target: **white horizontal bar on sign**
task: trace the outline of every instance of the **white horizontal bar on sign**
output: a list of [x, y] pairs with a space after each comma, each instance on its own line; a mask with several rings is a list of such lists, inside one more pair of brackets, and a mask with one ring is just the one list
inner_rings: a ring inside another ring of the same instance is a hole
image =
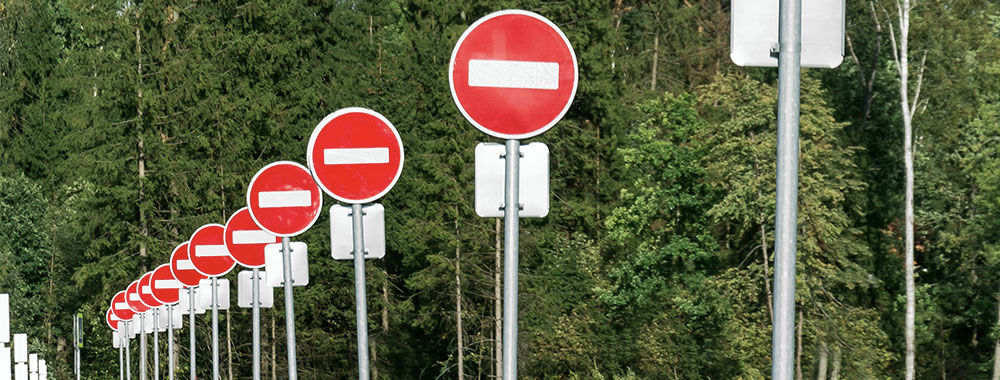
[[311, 194], [309, 190], [289, 190], [287, 191], [263, 191], [258, 194], [258, 199], [259, 207], [264, 208], [297, 207], [306, 207], [312, 204]]
[[155, 283], [156, 287], [160, 289], [180, 289], [182, 285], [179, 281], [171, 279], [166, 280], [156, 280]]
[[346, 148], [324, 149], [324, 164], [329, 165], [360, 164], [383, 164], [389, 162], [389, 149], [386, 147], [378, 147], [374, 148]]
[[140, 298], [139, 298], [138, 294], [134, 293], [130, 293], [128, 299], [134, 302], [141, 302]]
[[543, 62], [500, 60], [479, 60], [473, 59], [468, 62], [468, 86], [473, 87], [488, 87], [534, 89], [557, 90], [559, 85], [559, 64], [555, 62]]
[[277, 237], [261, 230], [237, 230], [233, 232], [233, 244], [255, 244], [274, 243], [278, 241]]
[[147, 285], [146, 286], [142, 286], [141, 292], [145, 294], [150, 294], [152, 293], [151, 286]]
[[177, 268], [180, 270], [195, 270], [195, 268], [193, 264], [190, 260], [178, 260], [177, 264]]
[[196, 245], [195, 248], [195, 256], [200, 257], [222, 257], [229, 256], [229, 252], [225, 245]]
[[115, 309], [120, 310], [126, 310], [130, 309], [128, 304], [125, 302], [119, 302], [115, 304]]

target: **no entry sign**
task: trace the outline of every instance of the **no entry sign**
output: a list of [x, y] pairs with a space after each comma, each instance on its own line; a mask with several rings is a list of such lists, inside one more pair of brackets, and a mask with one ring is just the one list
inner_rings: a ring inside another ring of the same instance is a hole
[[198, 286], [199, 281], [206, 277], [197, 271], [189, 258], [188, 246], [189, 242], [184, 242], [176, 247], [171, 255], [170, 264], [171, 271], [175, 279], [181, 282], [185, 287], [193, 287]]
[[112, 302], [112, 309], [115, 315], [121, 320], [131, 320], [135, 312], [131, 309], [126, 301], [126, 291], [120, 291], [113, 297]]
[[130, 284], [126, 290], [126, 302], [133, 311], [137, 313], [143, 313], [149, 310], [150, 308], [141, 302], [138, 292], [139, 281], [137, 280]]
[[462, 114], [476, 127], [489, 135], [506, 139], [524, 139], [543, 133], [560, 120], [568, 109], [575, 95], [578, 79], [578, 69], [575, 54], [569, 41], [559, 28], [546, 18], [531, 12], [520, 10], [506, 10], [487, 15], [470, 26], [460, 38], [453, 52], [449, 69], [449, 81], [453, 98]]
[[188, 247], [189, 257], [193, 265], [198, 272], [209, 277], [217, 277], [225, 274], [234, 268], [235, 263], [228, 250], [224, 240], [224, 233], [225, 227], [220, 224], [208, 224], [197, 229], [192, 236], [189, 242]]
[[307, 168], [298, 163], [287, 161], [280, 161], [269, 164], [256, 173], [250, 183], [247, 195], [247, 203], [252, 219], [263, 230], [279, 237], [288, 237], [300, 234], [312, 226], [319, 217], [322, 205], [322, 196], [319, 188]]
[[148, 272], [139, 279], [138, 286], [138, 294], [141, 302], [149, 308], [155, 308], [161, 306], [162, 302], [158, 301], [152, 294], [151, 279], [153, 272]]
[[307, 163], [314, 176], [317, 183], [327, 194], [343, 202], [360, 204], [372, 202], [387, 193], [394, 185], [398, 179], [402, 170], [404, 155], [402, 141], [396, 129], [383, 115], [368, 109], [355, 107], [342, 109], [328, 115], [317, 125], [312, 134], [307, 149]]
[[163, 304], [173, 304], [179, 302], [179, 290], [183, 285], [173, 275], [170, 268], [170, 264], [165, 264], [158, 267], [153, 271], [150, 282], [153, 297]]
[[259, 268], [264, 266], [264, 247], [268, 244], [280, 242], [276, 236], [262, 229], [253, 221], [248, 208], [242, 208], [232, 215], [226, 224], [224, 233], [225, 243], [231, 256], [241, 265], [251, 268]]
[[120, 319], [114, 314], [112, 309], [110, 306], [106, 313], [106, 322], [112, 330], [117, 331], [118, 329], [118, 324]]

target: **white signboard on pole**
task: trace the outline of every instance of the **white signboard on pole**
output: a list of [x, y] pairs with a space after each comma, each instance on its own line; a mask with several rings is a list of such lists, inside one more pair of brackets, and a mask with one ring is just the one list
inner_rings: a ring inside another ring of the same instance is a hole
[[[212, 292], [211, 279], [202, 279], [199, 286], [200, 291], [196, 291], [196, 301], [200, 307], [207, 310], [212, 308]], [[217, 279], [217, 292], [218, 310], [225, 310], [229, 309], [230, 303], [230, 299], [229, 280], [225, 279]]]
[[[354, 260], [354, 253], [352, 207], [344, 206], [338, 204], [330, 208], [331, 247], [332, 257], [336, 260]], [[365, 259], [379, 259], [385, 256], [385, 236], [384, 207], [380, 204], [371, 204], [362, 208], [362, 218], [364, 237]]]
[[[479, 143], [475, 149], [475, 212], [482, 217], [504, 217], [505, 145], [493, 143]], [[519, 195], [520, 217], [545, 217], [549, 211], [549, 148], [543, 143], [536, 142], [520, 146]]]
[[0, 343], [10, 343], [10, 327], [9, 298], [9, 294], [4, 293], [0, 295]]
[[12, 380], [11, 353], [11, 348], [3, 346], [5, 347], [0, 347], [0, 380]]
[[[303, 242], [290, 242], [291, 277], [293, 286], [306, 286], [309, 282], [309, 278], [307, 252], [307, 244]], [[284, 287], [282, 255], [282, 246], [281, 242], [265, 246], [265, 269], [268, 285], [272, 287]]]
[[[252, 308], [252, 271], [242, 271], [238, 273], [238, 306], [242, 308]], [[258, 293], [261, 308], [269, 308], [273, 307], [274, 300], [273, 293], [273, 288], [265, 285], [267, 279], [267, 275], [266, 271], [258, 271], [258, 285], [259, 283]]]
[[20, 363], [25, 363], [28, 361], [27, 334], [14, 334], [13, 338], [14, 361]]
[[[735, 64], [743, 66], [778, 67], [778, 0], [733, 0], [731, 6], [731, 59]], [[844, 57], [845, 5], [844, 0], [811, 0], [802, 2], [801, 37], [801, 67], [832, 68], [839, 66]]]

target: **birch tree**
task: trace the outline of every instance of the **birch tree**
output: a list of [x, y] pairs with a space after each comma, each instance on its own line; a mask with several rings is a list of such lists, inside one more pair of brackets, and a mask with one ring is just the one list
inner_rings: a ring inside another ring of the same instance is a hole
[[904, 131], [905, 208], [905, 236], [904, 240], [905, 250], [904, 262], [905, 268], [906, 307], [905, 316], [905, 380], [914, 380], [915, 372], [915, 296], [914, 273], [914, 232], [913, 189], [914, 183], [912, 133], [912, 118], [918, 107], [920, 100], [920, 93], [926, 57], [926, 53], [922, 57], [912, 100], [909, 94], [909, 63], [908, 58], [909, 50], [908, 41], [910, 14], [912, 8], [910, 0], [904, 0], [896, 3], [899, 27], [898, 38], [891, 22], [889, 23], [893, 54], [900, 80], [900, 101]]

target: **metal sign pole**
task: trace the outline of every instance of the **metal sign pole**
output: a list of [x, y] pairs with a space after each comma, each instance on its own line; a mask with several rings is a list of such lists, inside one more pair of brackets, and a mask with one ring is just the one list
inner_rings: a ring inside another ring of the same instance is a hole
[[81, 379], [80, 378], [80, 338], [80, 333], [82, 326], [82, 322], [78, 315], [74, 313], [73, 317], [74, 327], [73, 346], [74, 344], [74, 372], [76, 376], [77, 380]]
[[503, 380], [516, 380], [517, 376], [518, 290], [519, 198], [519, 176], [520, 140], [511, 139], [506, 141], [505, 163], [504, 244], [503, 328]]
[[253, 380], [260, 380], [260, 311], [259, 268], [252, 268], [252, 281], [251, 285], [252, 289], [252, 337], [253, 365], [252, 372]]
[[219, 380], [219, 365], [218, 360], [219, 360], [218, 311], [218, 294], [217, 277], [211, 277], [212, 327], [212, 337], [213, 373], [212, 380]]
[[290, 237], [282, 237], [282, 253], [285, 303], [287, 348], [288, 366], [289, 380], [297, 380], [296, 350], [295, 339], [294, 311], [292, 286]]
[[122, 327], [121, 326], [125, 326], [124, 322], [120, 322], [119, 325], [120, 326], [118, 332], [119, 332], [118, 340], [119, 348], [119, 365], [120, 373], [119, 380], [124, 380], [125, 373], [124, 366], [125, 365], [123, 348], [125, 339], [124, 338], [124, 334], [121, 334]]
[[777, 121], [778, 125], [777, 144], [777, 165], [775, 239], [774, 309], [772, 355], [772, 380], [793, 380], [795, 363], [795, 289], [797, 218], [797, 196], [799, 149], [799, 111], [801, 44], [801, 0], [779, 0], [779, 45], [778, 68], [779, 77]]
[[139, 316], [140, 326], [139, 335], [140, 333], [139, 368], [139, 380], [146, 380], [147, 378], [146, 338], [145, 325], [145, 314], [140, 312]]
[[358, 351], [358, 358], [359, 380], [369, 380], [369, 366], [367, 316], [366, 293], [366, 282], [365, 261], [364, 257], [365, 251], [363, 237], [363, 212], [361, 204], [352, 204], [352, 211], [354, 255], [355, 284], [356, 304], [356, 320]]
[[167, 305], [167, 317], [168, 321], [167, 338], [168, 342], [167, 346], [168, 356], [168, 380], [174, 380], [174, 366], [173, 343], [173, 305]]
[[153, 337], [153, 380], [159, 380], [159, 346], [158, 339], [159, 309], [153, 309], [153, 318], [154, 322]]
[[189, 325], [190, 353], [189, 351], [190, 359], [190, 380], [196, 380], [196, 371], [195, 326], [195, 301], [194, 288], [188, 288], [189, 294]]
[[129, 335], [130, 335], [132, 327], [131, 325], [131, 321], [126, 322], [126, 327], [125, 350], [125, 366], [126, 380], [131, 380], [131, 372], [130, 349], [130, 343], [131, 339]]

